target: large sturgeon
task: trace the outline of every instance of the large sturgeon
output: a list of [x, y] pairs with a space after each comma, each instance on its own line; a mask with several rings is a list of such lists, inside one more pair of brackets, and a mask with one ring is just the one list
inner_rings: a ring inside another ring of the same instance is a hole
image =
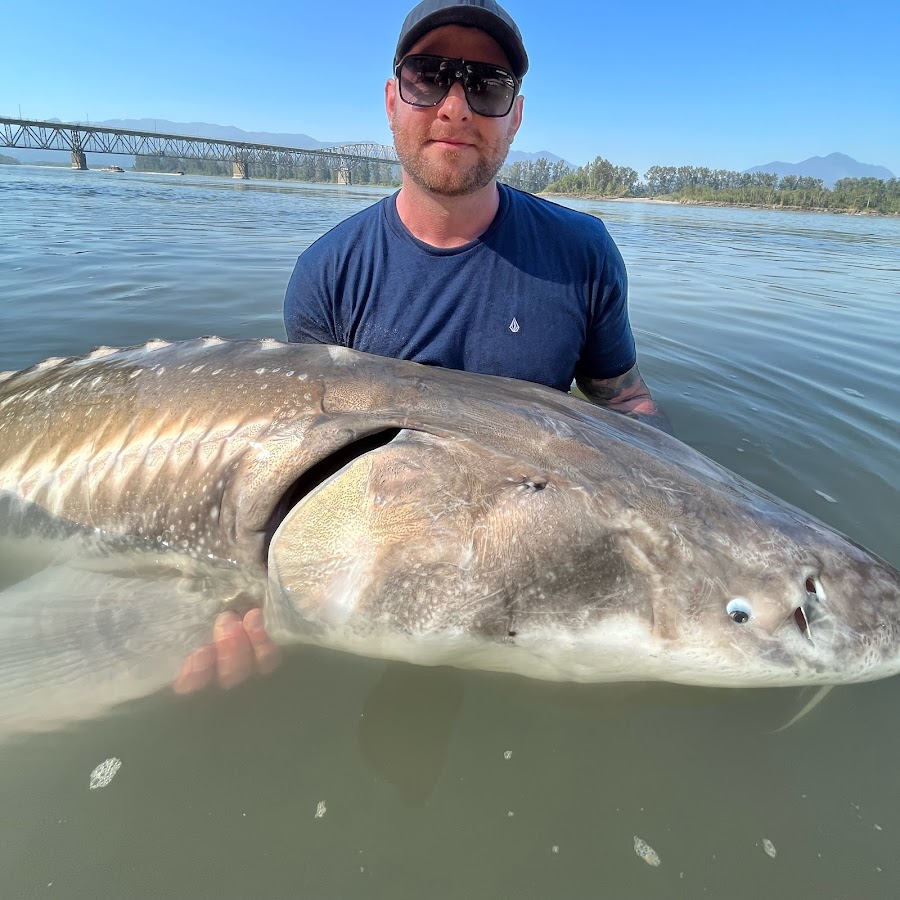
[[672, 437], [559, 392], [523, 382], [431, 368], [336, 348], [208, 338], [49, 360], [24, 371], [0, 375], [0, 531], [6, 547], [6, 589], [0, 596], [0, 702], [36, 719], [69, 718], [73, 708], [103, 707], [171, 682], [185, 654], [209, 639], [212, 620], [225, 606], [263, 605], [267, 628], [279, 643], [306, 642], [372, 656], [504, 671], [557, 681], [656, 680], [730, 687], [843, 683], [880, 678], [900, 672], [900, 572], [835, 531], [744, 481]]

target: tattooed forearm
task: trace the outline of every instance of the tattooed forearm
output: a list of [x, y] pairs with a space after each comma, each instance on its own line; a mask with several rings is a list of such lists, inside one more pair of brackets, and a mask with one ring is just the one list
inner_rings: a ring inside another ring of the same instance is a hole
[[667, 416], [656, 404], [636, 365], [621, 375], [610, 379], [595, 379], [579, 378], [576, 383], [587, 399], [596, 404], [638, 420], [671, 434], [672, 428]]

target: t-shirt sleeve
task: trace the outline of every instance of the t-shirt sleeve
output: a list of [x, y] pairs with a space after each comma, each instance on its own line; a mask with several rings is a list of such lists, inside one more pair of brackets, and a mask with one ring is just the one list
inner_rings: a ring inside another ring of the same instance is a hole
[[626, 268], [620, 252], [611, 237], [605, 233], [605, 246], [601, 245], [599, 251], [603, 256], [599, 269], [599, 277], [591, 287], [591, 305], [585, 345], [576, 369], [576, 377], [603, 379], [618, 377], [636, 364], [635, 342], [629, 320], [627, 300], [628, 288]]
[[334, 312], [334, 300], [330, 286], [335, 282], [329, 275], [329, 267], [315, 243], [298, 258], [286, 290], [283, 313], [284, 323], [288, 341], [299, 343], [342, 344], [343, 340]]

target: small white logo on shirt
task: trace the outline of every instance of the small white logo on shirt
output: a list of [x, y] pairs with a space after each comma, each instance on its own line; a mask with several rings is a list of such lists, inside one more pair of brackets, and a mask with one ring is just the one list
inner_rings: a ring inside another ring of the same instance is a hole
[[513, 318], [508, 327], [511, 332], [515, 333], [519, 332], [520, 328], [519, 324], [515, 318]]

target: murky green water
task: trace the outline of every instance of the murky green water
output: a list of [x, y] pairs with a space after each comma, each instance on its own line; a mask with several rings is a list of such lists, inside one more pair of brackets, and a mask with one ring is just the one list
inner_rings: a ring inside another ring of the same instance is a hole
[[[658, 685], [555, 686], [499, 675], [408, 667], [308, 649], [295, 653], [277, 674], [226, 693], [148, 698], [106, 720], [0, 747], [0, 896], [281, 898], [896, 897], [900, 894], [897, 680], [840, 689], [787, 732], [773, 733], [807, 698], [796, 690], [721, 691]], [[627, 260], [642, 369], [682, 439], [757, 483], [825, 520], [900, 566], [900, 220], [624, 203], [576, 203], [603, 216]], [[42, 358], [158, 338], [283, 336], [280, 301], [296, 255], [329, 226], [382, 195], [377, 191], [0, 166], [0, 369], [20, 368]], [[108, 787], [89, 790], [91, 770], [112, 756], [123, 763]], [[635, 853], [635, 835], [653, 848], [662, 864], [652, 867]]]

